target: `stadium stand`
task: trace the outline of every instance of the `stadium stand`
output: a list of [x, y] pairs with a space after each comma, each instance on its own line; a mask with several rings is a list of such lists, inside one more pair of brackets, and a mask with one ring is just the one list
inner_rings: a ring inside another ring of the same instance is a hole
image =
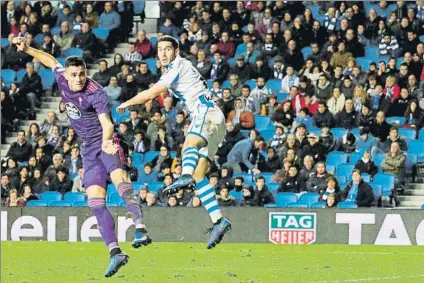
[[[362, 2], [345, 2], [347, 8], [357, 4], [359, 10], [352, 19], [335, 2], [336, 17], [334, 26], [326, 14], [329, 7], [322, 2], [314, 4], [303, 2], [283, 4], [291, 11], [292, 19], [301, 18], [302, 24], [299, 29], [283, 21], [280, 12], [273, 12], [270, 19], [257, 9], [256, 2], [245, 2], [242, 9], [236, 9], [236, 2], [226, 2], [242, 32], [232, 31], [230, 26], [220, 20], [222, 11], [215, 13], [212, 22], [206, 22], [194, 7], [195, 2], [184, 2], [181, 8], [175, 8], [175, 2], [161, 1], [161, 18], [157, 22], [157, 29], [145, 31], [144, 14], [145, 3], [141, 1], [115, 1], [114, 8], [121, 16], [121, 25], [112, 31], [97, 19], [102, 14], [104, 3], [98, 0], [94, 5], [97, 17], [86, 13], [84, 3], [67, 1], [74, 13], [83, 14], [83, 21], [91, 25], [87, 34], [78, 23], [72, 23], [66, 39], [59, 25], [52, 25], [48, 30], [41, 30], [42, 26], [32, 26], [24, 36], [32, 40], [31, 44], [52, 54], [54, 47], [44, 43], [44, 35], [49, 32], [60, 49], [57, 59], [64, 66], [67, 56], [83, 56], [88, 62], [89, 76], [105, 82], [111, 109], [111, 116], [117, 130], [125, 136], [132, 152], [127, 168], [142, 201], [146, 203], [141, 189], [146, 184], [149, 191], [155, 193], [158, 201], [150, 205], [167, 205], [161, 193], [165, 177], [178, 178], [181, 173], [181, 147], [184, 140], [185, 127], [191, 120], [185, 113], [183, 122], [176, 122], [175, 117], [184, 107], [174, 98], [170, 109], [166, 108], [164, 101], [171, 93], [165, 93], [155, 101], [120, 114], [115, 111], [120, 102], [158, 81], [164, 69], [156, 59], [155, 48], [162, 34], [170, 34], [179, 38], [183, 54], [202, 73], [209, 89], [213, 89], [213, 82], [217, 80], [219, 87], [213, 91], [213, 98], [227, 116], [234, 108], [234, 98], [241, 97], [243, 101], [243, 112], [251, 112], [253, 116], [250, 126], [242, 125], [239, 119], [227, 119], [228, 132], [210, 168], [209, 179], [216, 179], [215, 189], [218, 194], [224, 183], [230, 188], [229, 197], [236, 200], [237, 205], [263, 205], [257, 198], [264, 193], [256, 186], [254, 173], [240, 160], [242, 172], [229, 172], [227, 176], [222, 175], [229, 154], [240, 140], [264, 136], [265, 144], [259, 149], [252, 149], [248, 156], [249, 161], [265, 178], [265, 192], [270, 192], [274, 199], [264, 207], [321, 208], [336, 206], [340, 208], [357, 208], [355, 201], [347, 201], [348, 190], [352, 184], [354, 168], [361, 171], [362, 181], [370, 184], [375, 199], [369, 206], [385, 206], [422, 207], [423, 177], [415, 170], [424, 163], [424, 28], [424, 14], [415, 2], [407, 5], [416, 10], [415, 17], [407, 19], [409, 36], [395, 30], [389, 34], [399, 42], [400, 50], [390, 50], [368, 14], [371, 7], [381, 12], [378, 19], [388, 20], [386, 11], [380, 11], [379, 5]], [[22, 56], [10, 42], [15, 35], [7, 20], [6, 2], [2, 2], [1, 58], [2, 114], [2, 176], [1, 199], [5, 205], [50, 206], [87, 206], [85, 190], [81, 184], [83, 169], [75, 167], [84, 157], [72, 158], [70, 153], [72, 147], [81, 147], [81, 142], [71, 129], [64, 106], [60, 109], [60, 97], [51, 71], [35, 61], [36, 78], [27, 75], [26, 64], [33, 58]], [[222, 41], [221, 34], [228, 30], [234, 51], [220, 63], [214, 62], [213, 55]], [[385, 170], [398, 155], [392, 152], [392, 143], [398, 143], [405, 158], [397, 170]], [[111, 207], [123, 205], [115, 186], [110, 183], [106, 199]], [[333, 174], [338, 182], [335, 203], [328, 205], [326, 195], [333, 192], [325, 180]], [[70, 171], [63, 180], [57, 180], [54, 154], [61, 155], [62, 164]], [[136, 63], [128, 61], [128, 42], [135, 42], [136, 51], [142, 59]], [[280, 192], [280, 184], [291, 180], [300, 184], [291, 191]], [[81, 36], [87, 36], [96, 41], [95, 48], [76, 43]], [[372, 153], [369, 158], [378, 168], [378, 173], [368, 171], [370, 162], [364, 155], [365, 149]], [[193, 14], [202, 31], [196, 35], [189, 20]], [[25, 131], [25, 146], [17, 144], [18, 131]], [[9, 195], [15, 188], [19, 194], [19, 201], [12, 202]], [[325, 162], [326, 171], [320, 174], [316, 167], [317, 162]], [[64, 191], [52, 191], [52, 182], [59, 182]], [[158, 126], [165, 128], [165, 139], [158, 139]], [[398, 128], [399, 137], [391, 137], [389, 131], [392, 126]], [[64, 8], [62, 2], [54, 2], [53, 11], [57, 12]], [[29, 177], [20, 177], [21, 167], [28, 167]], [[15, 11], [21, 14], [27, 3], [15, 5]], [[341, 30], [339, 22], [348, 19], [348, 30]], [[33, 82], [41, 86], [41, 93], [32, 93]], [[107, 62], [106, 70], [99, 71], [100, 59]], [[212, 32], [213, 21], [218, 21], [219, 32]], [[234, 73], [239, 77], [235, 86], [229, 77]], [[166, 16], [172, 20], [171, 26], [165, 26], [163, 20]], [[265, 86], [256, 85], [259, 77], [265, 78]], [[242, 85], [250, 86], [250, 93], [242, 93]], [[298, 172], [292, 176], [289, 170], [294, 164]], [[228, 98], [221, 95], [227, 88], [232, 95]], [[23, 184], [28, 184], [33, 193], [25, 192]], [[359, 25], [365, 28], [365, 35], [358, 34]], [[188, 40], [180, 40], [181, 33], [188, 33]], [[294, 67], [294, 74], [287, 74], [287, 66]], [[317, 42], [320, 51], [315, 54], [312, 47]], [[282, 139], [276, 135], [277, 129], [283, 129]], [[243, 185], [235, 185], [238, 177], [243, 178]], [[278, 29], [270, 29], [273, 22], [279, 22]], [[247, 23], [254, 23], [254, 30], [249, 32]], [[346, 50], [338, 50], [340, 42], [344, 42]], [[373, 144], [366, 143], [371, 136], [377, 139]], [[167, 155], [162, 155], [161, 146], [167, 147]], [[397, 4], [390, 4], [390, 10], [398, 10]], [[35, 108], [35, 116], [28, 114], [31, 107]], [[133, 136], [141, 132], [141, 142]], [[264, 60], [263, 67], [256, 64], [260, 59]], [[333, 93], [336, 88], [340, 90], [340, 97]], [[214, 71], [227, 69], [225, 75]], [[272, 40], [265, 41], [269, 30]], [[275, 2], [271, 1], [270, 8], [274, 11]], [[135, 84], [127, 80], [132, 75]], [[153, 118], [158, 110], [161, 117]], [[355, 60], [348, 60], [348, 52]], [[330, 128], [328, 134], [321, 128]], [[321, 27], [313, 24], [316, 19]], [[289, 140], [294, 135], [294, 144]]]

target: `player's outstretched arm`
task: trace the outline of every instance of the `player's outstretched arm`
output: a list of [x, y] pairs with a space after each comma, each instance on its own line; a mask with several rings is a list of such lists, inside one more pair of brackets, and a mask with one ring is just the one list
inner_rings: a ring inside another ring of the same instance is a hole
[[167, 87], [157, 82], [154, 86], [147, 90], [141, 92], [129, 100], [121, 104], [116, 110], [120, 113], [124, 113], [126, 108], [127, 108], [133, 105], [143, 104], [150, 100], [152, 100], [159, 96], [161, 93], [167, 90]]
[[21, 37], [15, 37], [12, 42], [17, 46], [18, 50], [22, 51], [26, 53], [35, 58], [45, 66], [51, 69], [54, 69], [57, 65], [61, 64], [51, 55], [47, 53], [37, 49], [31, 47], [26, 44], [25, 38]]

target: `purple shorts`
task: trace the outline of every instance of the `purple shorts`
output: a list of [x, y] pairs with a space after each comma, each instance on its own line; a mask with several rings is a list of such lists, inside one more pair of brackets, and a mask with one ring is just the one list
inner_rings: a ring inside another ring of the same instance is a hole
[[111, 155], [106, 153], [101, 150], [101, 145], [93, 146], [95, 145], [91, 145], [83, 148], [83, 164], [84, 170], [83, 185], [86, 189], [93, 185], [97, 185], [101, 187], [106, 189], [107, 180], [110, 173], [117, 169], [124, 169], [125, 167], [120, 158], [119, 154]]

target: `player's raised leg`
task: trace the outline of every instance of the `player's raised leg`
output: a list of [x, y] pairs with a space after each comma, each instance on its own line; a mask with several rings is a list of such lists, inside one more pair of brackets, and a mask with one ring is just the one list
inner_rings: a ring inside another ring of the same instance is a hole
[[100, 186], [96, 185], [93, 185], [88, 187], [86, 191], [88, 198], [88, 204], [93, 214], [96, 218], [98, 223], [99, 229], [103, 239], [109, 250], [110, 256], [110, 262], [108, 267], [105, 273], [105, 277], [110, 277], [114, 275], [119, 269], [127, 263], [129, 258], [127, 254], [123, 253], [119, 246], [116, 234], [114, 229], [115, 225], [114, 219], [110, 211], [106, 205], [105, 197], [106, 195], [106, 190]]
[[196, 195], [201, 199], [202, 204], [208, 213], [211, 219], [213, 226], [210, 231], [210, 238], [207, 244], [207, 248], [210, 249], [214, 247], [221, 242], [223, 237], [231, 228], [231, 223], [227, 219], [222, 216], [221, 210], [216, 198], [215, 190], [212, 186], [209, 181], [205, 176], [210, 166], [210, 162], [207, 158], [201, 157], [196, 168], [193, 176], [197, 183], [195, 187], [195, 191]]
[[122, 199], [125, 201], [127, 209], [132, 215], [133, 220], [135, 225], [135, 231], [136, 231], [134, 239], [132, 243], [132, 248], [138, 248], [142, 246], [142, 245], [146, 246], [152, 242], [151, 238], [147, 232], [146, 227], [144, 223], [143, 214], [140, 205], [140, 198], [136, 197], [135, 191], [128, 175], [127, 172], [122, 169], [118, 168], [111, 172], [110, 174], [112, 182], [114, 183]]

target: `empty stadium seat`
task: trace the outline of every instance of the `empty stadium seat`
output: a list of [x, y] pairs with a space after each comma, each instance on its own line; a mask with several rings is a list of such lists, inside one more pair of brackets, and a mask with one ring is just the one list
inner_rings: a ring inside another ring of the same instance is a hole
[[64, 57], [75, 56], [82, 56], [83, 54], [83, 50], [79, 48], [72, 47], [67, 49], [64, 52]]
[[303, 55], [305, 62], [306, 60], [308, 57], [308, 56], [312, 54], [312, 48], [309, 46], [307, 46], [303, 48], [302, 47], [301, 51]]
[[272, 193], [275, 194], [277, 194], [278, 189], [280, 184], [278, 183], [267, 183], [268, 190]]
[[58, 35], [59, 35], [61, 31], [61, 27], [52, 27], [50, 31], [53, 36]]
[[309, 128], [308, 131], [311, 135], [312, 133], [317, 135], [320, 136], [322, 131], [320, 128], [315, 128], [316, 127], [312, 128]]
[[364, 173], [362, 173], [361, 176], [363, 180], [363, 181], [369, 183], [371, 180], [371, 175]]
[[160, 154], [160, 152], [158, 151], [149, 151], [148, 153], [147, 151], [144, 157], [144, 162], [146, 163], [151, 162], [154, 158]]
[[286, 207], [289, 208], [308, 208], [308, 205], [307, 204], [292, 202], [294, 203], [288, 203]]
[[378, 153], [374, 156], [373, 160], [377, 167], [381, 167], [381, 165], [384, 159], [384, 153]]
[[230, 81], [229, 80], [225, 80], [222, 85], [222, 87], [223, 89], [231, 87], [230, 86]]
[[318, 202], [319, 197], [319, 193], [309, 192], [301, 195], [299, 201], [300, 204], [305, 204], [309, 207], [311, 207], [312, 204]]
[[319, 14], [320, 6], [321, 5], [313, 4], [309, 4], [311, 5], [306, 5], [306, 8], [310, 9], [312, 13], [312, 14], [314, 17], [315, 18], [321, 14]]
[[116, 110], [119, 105], [120, 104], [114, 104], [116, 105], [112, 105], [111, 111], [112, 115], [112, 119], [115, 124], [116, 124], [122, 121], [129, 120], [130, 118], [130, 113], [128, 107], [123, 114], [117, 112], [117, 110]]
[[336, 170], [336, 167], [333, 165], [326, 165], [326, 171], [330, 173], [332, 172], [332, 174], [334, 174]]
[[41, 200], [47, 203], [50, 203], [54, 201], [61, 201], [62, 199], [62, 194], [58, 192], [49, 191], [47, 192], [43, 192], [41, 195]]
[[98, 38], [104, 41], [106, 41], [109, 35], [109, 30], [105, 28], [93, 28], [92, 31], [96, 36]]
[[400, 69], [401, 64], [404, 62], [404, 57], [400, 57], [396, 59], [396, 68], [399, 69]]
[[377, 47], [371, 46], [369, 46], [365, 48], [365, 57], [377, 59], [379, 56], [379, 48]]
[[43, 84], [43, 89], [51, 89], [53, 86], [55, 82], [55, 77], [53, 73], [50, 69], [40, 69], [38, 72], [41, 78], [42, 86]]
[[347, 132], [347, 130], [343, 128], [332, 128], [330, 131], [334, 136], [336, 139], [339, 139], [343, 137]]
[[133, 9], [134, 13], [134, 15], [141, 15], [143, 12], [145, 8], [145, 1], [132, 1], [133, 5], [134, 5]]
[[408, 153], [407, 156], [405, 163], [406, 174], [407, 176], [411, 176], [413, 174], [414, 168], [418, 161], [418, 155], [413, 153]]
[[275, 200], [277, 207], [281, 207], [282, 208], [286, 207], [288, 203], [297, 202], [298, 200], [298, 198], [296, 194], [287, 192], [282, 192], [284, 193], [278, 193], [275, 198]]
[[416, 138], [416, 130], [411, 128], [399, 128], [398, 131], [399, 135], [403, 137], [408, 140], [415, 140]]
[[237, 177], [241, 177], [243, 178], [245, 182], [253, 182], [253, 175], [252, 175], [248, 173], [236, 173], [233, 175], [233, 179], [235, 179]]
[[48, 204], [50, 205], [47, 206], [54, 207], [71, 207], [72, 205], [72, 203], [65, 201], [54, 201]]
[[256, 89], [256, 81], [254, 80], [247, 80], [246, 79], [245, 84], [249, 85], [249, 86], [251, 89], [252, 91], [255, 87]]
[[315, 202], [317, 203], [313, 203], [311, 206], [312, 209], [315, 209], [326, 208], [326, 203], [324, 202]]
[[113, 193], [108, 196], [107, 200], [108, 206], [110, 203], [114, 203], [119, 204], [121, 201], [122, 200], [120, 195], [117, 193]]
[[107, 203], [107, 206], [110, 207], [116, 207], [120, 206], [120, 203]]
[[273, 183], [272, 182], [272, 181], [274, 174], [270, 172], [263, 172], [259, 175], [265, 178], [265, 184]]
[[79, 192], [67, 192], [64, 196], [64, 201], [66, 201], [72, 203], [78, 201], [85, 201], [86, 199], [86, 194]]
[[1, 47], [5, 48], [9, 46], [9, 43], [8, 38], [1, 38]]
[[358, 208], [358, 205], [356, 203], [352, 202], [341, 202], [337, 204], [337, 207], [341, 209], [354, 209]]
[[273, 130], [262, 130], [260, 133], [260, 134], [264, 139], [267, 144], [268, 142], [274, 135], [275, 131]]
[[229, 58], [227, 61], [227, 63], [231, 66], [229, 67], [234, 67], [236, 65], [237, 61], [237, 59], [233, 57], [234, 58]]
[[326, 163], [328, 165], [333, 165], [337, 168], [338, 165], [345, 163], [347, 163], [348, 157], [348, 155], [347, 154], [343, 152], [333, 151], [334, 152], [330, 152], [327, 156]]
[[38, 200], [32, 200], [26, 203], [26, 207], [47, 207], [48, 205], [48, 203], [44, 201]]
[[357, 162], [357, 161], [361, 159], [363, 155], [363, 152], [352, 152], [349, 156], [349, 164], [355, 165]]
[[420, 35], [422, 36], [419, 36], [420, 41], [423, 42], [424, 42], [424, 35]]
[[43, 33], [40, 33], [36, 35], [33, 39], [33, 43], [37, 46], [43, 45], [42, 44], [44, 40], [44, 36]]
[[371, 187], [373, 191], [375, 201], [377, 201], [382, 195], [382, 189], [383, 189], [382, 185], [374, 183], [375, 182], [370, 182], [369, 184]]
[[404, 117], [400, 117], [399, 115], [399, 117], [395, 116], [396, 117], [390, 117], [386, 118], [386, 122], [390, 124], [394, 124], [403, 125], [405, 124], [405, 119]]
[[16, 74], [16, 81], [19, 83], [21, 83], [26, 73], [26, 69], [21, 69], [17, 71]]
[[278, 102], [282, 102], [289, 98], [289, 95], [286, 93], [278, 93], [277, 96], [277, 100]]
[[356, 63], [360, 65], [362, 70], [365, 71], [367, 71], [369, 69], [369, 65], [373, 62], [373, 59], [365, 57], [360, 57], [356, 58]]
[[266, 86], [271, 89], [272, 93], [275, 94], [279, 93], [279, 92], [281, 88], [281, 80], [273, 79], [266, 81]]
[[424, 209], [424, 203], [421, 207], [421, 209]]
[[392, 175], [390, 174], [378, 173], [374, 176], [373, 183], [383, 186], [382, 187], [382, 193], [384, 196], [388, 196], [390, 195], [395, 183], [395, 177]]
[[250, 132], [250, 130], [240, 130], [240, 132], [243, 136], [244, 137], [248, 137]]
[[132, 162], [135, 167], [139, 167], [142, 163], [144, 159], [144, 154], [140, 153], [134, 153], [130, 156], [132, 157]]
[[157, 68], [156, 65], [156, 58], [148, 58], [144, 60], [143, 60], [147, 65], [149, 70], [153, 73], [156, 73]]
[[268, 62], [268, 66], [271, 70], [272, 68], [273, 70], [274, 66], [275, 63], [273, 59], [269, 59]]
[[347, 176], [351, 176], [352, 172], [354, 168], [354, 165], [350, 164], [340, 164], [337, 168], [337, 173], [338, 175]]
[[160, 189], [165, 186], [163, 182], [153, 182], [152, 184], [148, 184], [148, 187], [149, 191], [156, 193]]
[[59, 63], [63, 66], [65, 66], [66, 62], [66, 58], [62, 57], [58, 57], [60, 58], [56, 58]]
[[107, 196], [109, 196], [114, 193], [118, 193], [118, 192], [114, 184], [109, 184], [107, 187]]
[[242, 192], [238, 192], [233, 190], [231, 190], [229, 194], [231, 196], [235, 199], [240, 200], [244, 199], [243, 198], [243, 196]]
[[424, 141], [424, 128], [422, 128], [419, 132], [419, 140], [420, 140]]
[[3, 81], [5, 85], [9, 87], [15, 80], [16, 76], [16, 72], [14, 70], [10, 69], [2, 69], [4, 70], [1, 70], [2, 83]]
[[[156, 37], [150, 37], [149, 40], [154, 48], [155, 47], [156, 47], [158, 42], [158, 38]], [[138, 2], [137, 0], [136, 2]]]
[[412, 140], [408, 142], [408, 153], [412, 153], [417, 155], [419, 161], [421, 161], [424, 157], [424, 141], [422, 140]]
[[76, 201], [72, 203], [72, 207], [88, 207], [88, 202], [86, 201]]
[[258, 131], [262, 131], [267, 129], [270, 122], [270, 117], [266, 116], [259, 115], [254, 117], [255, 121], [255, 127]]

